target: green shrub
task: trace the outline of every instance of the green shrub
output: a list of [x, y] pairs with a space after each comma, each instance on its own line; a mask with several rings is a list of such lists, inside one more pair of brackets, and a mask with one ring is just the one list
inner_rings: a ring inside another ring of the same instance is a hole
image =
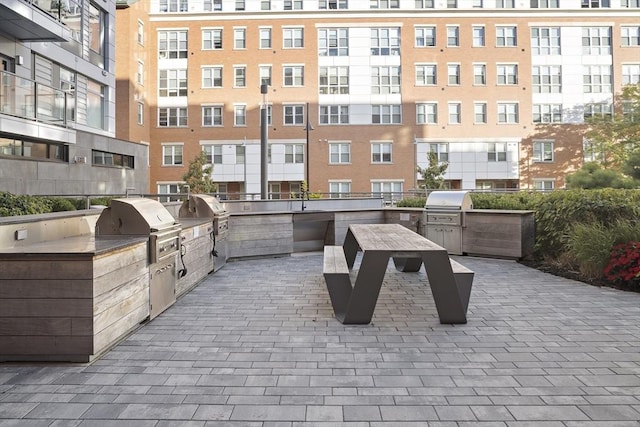
[[76, 206], [73, 200], [69, 200], [71, 199], [57, 198], [50, 199], [51, 203], [51, 211], [53, 212], [72, 211], [76, 210]]
[[9, 216], [13, 216], [35, 214], [39, 214], [51, 212], [51, 206], [52, 202], [48, 199], [36, 196], [22, 195], [14, 195], [10, 193], [0, 192], [0, 217]]
[[424, 208], [426, 203], [426, 198], [424, 197], [409, 197], [398, 201], [396, 204], [397, 207], [415, 207]]
[[534, 210], [542, 197], [544, 197], [544, 193], [536, 192], [505, 192], [501, 193], [487, 192], [473, 192], [471, 195], [474, 209], [494, 209], [517, 210]]
[[577, 262], [580, 272], [585, 276], [589, 278], [601, 278], [605, 268], [609, 261], [611, 253], [611, 249], [616, 241], [616, 237], [610, 228], [600, 223], [578, 223], [572, 229], [569, 235], [568, 242], [571, 255]]

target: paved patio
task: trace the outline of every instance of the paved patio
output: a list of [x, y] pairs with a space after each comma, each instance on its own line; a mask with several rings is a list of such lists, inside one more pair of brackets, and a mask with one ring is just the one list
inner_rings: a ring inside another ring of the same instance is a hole
[[465, 257], [455, 258], [476, 272], [467, 325], [440, 325], [423, 269], [418, 273], [397, 273], [390, 263], [372, 324], [364, 326], [345, 326], [334, 320], [322, 274], [322, 253], [232, 262], [208, 278], [159, 317], [146, 324], [93, 364], [0, 364], [0, 426], [294, 426], [299, 425], [348, 426], [640, 426], [640, 295], [599, 288], [545, 274], [510, 261]]

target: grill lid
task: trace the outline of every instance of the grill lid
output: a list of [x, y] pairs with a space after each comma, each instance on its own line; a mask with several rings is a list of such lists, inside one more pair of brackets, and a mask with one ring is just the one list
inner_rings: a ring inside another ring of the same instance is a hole
[[216, 197], [204, 194], [190, 194], [188, 199], [181, 206], [179, 212], [179, 218], [203, 218], [224, 217], [229, 215], [223, 204]]
[[426, 209], [460, 210], [464, 210], [473, 209], [472, 201], [468, 191], [432, 191], [427, 198], [425, 206]]
[[178, 226], [170, 212], [159, 202], [155, 200], [142, 198], [127, 198], [123, 199], [113, 199], [110, 204], [110, 207], [103, 210], [96, 224], [96, 235], [110, 235], [114, 234], [129, 235], [147, 235], [151, 233], [168, 229]]

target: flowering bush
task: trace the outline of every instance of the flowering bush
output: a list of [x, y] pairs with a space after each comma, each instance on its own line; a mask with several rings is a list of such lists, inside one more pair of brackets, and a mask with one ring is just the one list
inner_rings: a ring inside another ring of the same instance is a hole
[[604, 271], [605, 277], [614, 284], [631, 288], [640, 287], [640, 242], [630, 241], [630, 242], [619, 244], [612, 248], [610, 260]]

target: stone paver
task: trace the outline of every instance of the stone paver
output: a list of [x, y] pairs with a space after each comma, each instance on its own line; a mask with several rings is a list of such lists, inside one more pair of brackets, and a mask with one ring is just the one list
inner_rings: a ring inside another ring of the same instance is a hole
[[640, 426], [640, 294], [600, 288], [542, 273], [511, 261], [457, 256], [458, 261], [476, 272], [466, 325], [440, 325], [424, 271], [400, 274], [390, 264], [371, 325], [343, 325], [334, 319], [322, 274], [322, 253], [290, 256], [230, 262], [154, 320], [145, 324], [93, 364], [0, 363], [0, 426], [156, 427], [283, 426], [433, 427], [496, 426], [508, 427]]

